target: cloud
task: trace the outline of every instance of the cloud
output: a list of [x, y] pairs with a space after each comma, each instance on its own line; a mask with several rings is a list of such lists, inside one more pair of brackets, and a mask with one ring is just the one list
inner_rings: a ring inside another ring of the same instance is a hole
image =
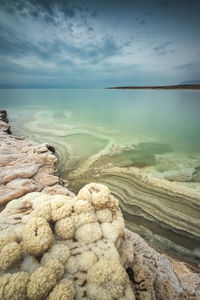
[[[118, 81], [131, 83], [131, 78], [135, 81], [140, 81], [143, 73], [143, 80], [150, 80], [158, 75], [159, 81], [164, 68], [166, 77], [174, 78], [172, 74], [180, 74], [182, 70], [196, 70], [195, 65], [183, 67], [191, 58], [195, 59], [195, 46], [198, 50], [199, 42], [194, 35], [190, 35], [190, 44], [186, 35], [184, 19], [179, 18], [178, 23], [168, 17], [169, 10], [168, 5], [169, 1], [141, 0], [123, 2], [111, 0], [108, 5], [108, 1], [82, 0], [1, 0], [0, 8], [0, 56], [1, 64], [0, 83], [11, 80], [14, 85], [14, 78], [18, 74], [17, 83], [24, 82], [31, 85], [31, 77], [36, 85], [43, 82], [47, 86], [48, 80], [55, 83], [59, 86], [73, 85], [73, 81], [82, 86], [90, 82], [104, 86], [103, 82]], [[180, 48], [182, 53], [176, 55]], [[178, 68], [173, 68], [176, 62]]]
[[190, 70], [199, 69], [200, 67], [200, 61], [194, 61], [184, 64], [179, 65], [175, 67], [174, 68], [174, 69], [181, 70], [185, 69]]
[[155, 48], [154, 46], [154, 51], [160, 56], [164, 55], [168, 53], [172, 53], [175, 52], [175, 49], [169, 48], [169, 44], [170, 45], [173, 43], [170, 41], [166, 41], [164, 42], [163, 42], [157, 46]]
[[[36, 19], [38, 18], [42, 18], [49, 23], [58, 24], [58, 20], [57, 15], [58, 13], [63, 15], [66, 19], [73, 18], [78, 15], [84, 17], [89, 14], [89, 9], [83, 2], [74, 0], [44, 0], [43, 1], [39, 0], [2, 0], [2, 6], [6, 9], [7, 13], [11, 14], [18, 13], [23, 17], [32, 17]], [[90, 11], [90, 15], [95, 17], [98, 14], [94, 11]]]

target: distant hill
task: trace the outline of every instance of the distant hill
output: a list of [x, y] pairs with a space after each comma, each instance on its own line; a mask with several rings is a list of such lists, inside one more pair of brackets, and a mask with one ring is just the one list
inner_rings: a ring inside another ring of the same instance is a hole
[[184, 81], [180, 83], [181, 85], [186, 84], [196, 84], [194, 85], [199, 84], [200, 84], [200, 80], [187, 80], [189, 81]]
[[174, 89], [200, 89], [200, 83], [198, 84], [193, 84], [195, 83], [189, 84], [182, 84], [184, 83], [177, 85], [158, 86], [125, 86], [109, 87], [105, 89], [167, 89], [165, 90]]

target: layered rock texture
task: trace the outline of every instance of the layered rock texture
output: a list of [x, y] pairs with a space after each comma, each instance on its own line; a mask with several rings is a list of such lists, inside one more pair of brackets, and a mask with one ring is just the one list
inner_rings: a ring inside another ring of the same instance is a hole
[[131, 231], [135, 231], [159, 247], [172, 251], [181, 257], [183, 257], [188, 261], [198, 264], [200, 260], [200, 194], [193, 189], [181, 183], [174, 182], [161, 178], [155, 178], [143, 170], [131, 166], [121, 167], [110, 164], [109, 160], [106, 160], [106, 156], [101, 155], [94, 157], [87, 164], [80, 166], [80, 168], [71, 173], [69, 177], [70, 181], [70, 187], [75, 191], [80, 187], [89, 182], [99, 182], [109, 187], [114, 195], [119, 201], [126, 221], [126, 225]]
[[34, 142], [24, 139], [20, 139], [11, 135], [10, 127], [8, 123], [7, 115], [6, 111], [0, 111], [0, 211], [4, 208], [7, 203], [13, 199], [18, 198], [30, 192], [43, 190], [48, 193], [54, 193], [68, 195], [74, 195], [69, 190], [63, 187], [63, 183], [57, 175], [56, 166], [56, 158], [53, 154], [54, 150], [55, 149], [47, 144], [40, 145]]

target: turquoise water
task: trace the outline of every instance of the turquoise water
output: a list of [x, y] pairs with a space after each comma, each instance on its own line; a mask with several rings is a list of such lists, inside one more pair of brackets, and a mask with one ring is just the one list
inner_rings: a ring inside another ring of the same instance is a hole
[[12, 123], [15, 122], [18, 117], [21, 121], [33, 119], [35, 113], [41, 112], [37, 119], [41, 122], [40, 127], [45, 128], [50, 121], [52, 122], [51, 126], [56, 128], [60, 125], [75, 126], [85, 130], [96, 131], [106, 136], [115, 138], [119, 142], [125, 143], [145, 138], [163, 142], [174, 149], [186, 153], [195, 153], [200, 151], [200, 122], [199, 118], [200, 110], [200, 91], [184, 91], [180, 90], [166, 91], [139, 90], [135, 91], [119, 90], [0, 90], [0, 103], [1, 107], [7, 109]]
[[[160, 247], [187, 256], [189, 260], [193, 260], [194, 252], [200, 258], [200, 249], [197, 249], [200, 241], [195, 234], [191, 239], [191, 232], [186, 234], [185, 230], [181, 231], [174, 230], [167, 222], [154, 219], [151, 227], [149, 221], [151, 213], [137, 208], [139, 204], [135, 202], [131, 192], [131, 170], [135, 168], [152, 174], [154, 176], [182, 182], [200, 193], [200, 91], [188, 90], [64, 90], [55, 90], [0, 90], [0, 109], [7, 109], [13, 133], [19, 136], [25, 136], [42, 143], [47, 142], [55, 147], [58, 160], [58, 167], [60, 175], [63, 179], [69, 180], [69, 186], [75, 193], [85, 184], [92, 181], [102, 182], [108, 184], [115, 194], [120, 196], [120, 192], [123, 188], [122, 206], [128, 226], [142, 235]], [[194, 217], [188, 208], [185, 220]], [[147, 191], [143, 191], [144, 195], [135, 186], [137, 194], [146, 197]], [[121, 173], [112, 172], [112, 167], [121, 168]], [[176, 213], [182, 217], [182, 210], [180, 206], [176, 209]], [[102, 175], [105, 170], [109, 170], [109, 174]], [[129, 177], [129, 182], [125, 179]], [[172, 208], [173, 203], [169, 203]]]

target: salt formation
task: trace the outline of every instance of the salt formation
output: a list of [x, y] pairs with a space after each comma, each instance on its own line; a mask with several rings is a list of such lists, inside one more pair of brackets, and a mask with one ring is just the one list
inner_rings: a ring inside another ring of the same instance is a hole
[[135, 299], [127, 274], [120, 261], [119, 250], [124, 233], [124, 221], [118, 206], [118, 202], [110, 193], [108, 188], [100, 184], [87, 184], [73, 200], [69, 197], [61, 195], [54, 196], [38, 193], [32, 193], [22, 197], [20, 201], [32, 203], [32, 211], [24, 215], [19, 223], [12, 226], [8, 229], [3, 230], [0, 236], [0, 299], [21, 299], [37, 300], [46, 299], [51, 300], [58, 299], [113, 300], [111, 299], [130, 300]]

